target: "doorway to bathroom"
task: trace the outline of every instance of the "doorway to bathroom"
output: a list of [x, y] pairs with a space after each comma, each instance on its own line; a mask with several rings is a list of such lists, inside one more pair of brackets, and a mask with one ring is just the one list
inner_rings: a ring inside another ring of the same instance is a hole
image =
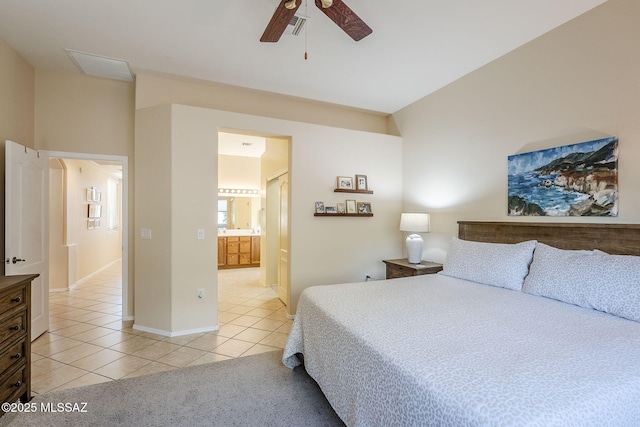
[[[287, 315], [287, 301], [279, 298], [279, 279], [288, 277], [288, 270], [281, 274], [276, 260], [280, 257], [279, 243], [282, 239], [282, 226], [288, 223], [288, 204], [281, 220], [273, 221], [274, 205], [281, 206], [280, 197], [269, 188], [274, 175], [280, 175], [289, 168], [289, 138], [265, 136], [258, 134], [227, 130], [218, 133], [218, 320], [220, 328], [219, 334], [235, 341], [233, 346], [225, 344], [234, 351], [243, 351], [242, 355], [274, 350], [284, 347], [291, 322]], [[284, 197], [288, 199], [288, 192]]]

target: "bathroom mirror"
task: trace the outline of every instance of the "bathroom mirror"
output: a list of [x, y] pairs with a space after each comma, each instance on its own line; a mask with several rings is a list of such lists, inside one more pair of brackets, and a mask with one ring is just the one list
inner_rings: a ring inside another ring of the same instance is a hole
[[260, 208], [260, 201], [259, 197], [240, 197], [233, 196], [229, 197], [220, 197], [218, 200], [218, 228], [235, 229], [250, 229], [258, 227], [258, 212]]

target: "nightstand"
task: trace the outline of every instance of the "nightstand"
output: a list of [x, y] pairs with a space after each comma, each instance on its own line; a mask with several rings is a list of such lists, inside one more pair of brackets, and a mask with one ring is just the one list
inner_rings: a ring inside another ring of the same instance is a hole
[[423, 261], [419, 264], [409, 264], [406, 258], [404, 259], [386, 260], [382, 261], [386, 264], [386, 279], [390, 279], [428, 274], [434, 274], [442, 270], [443, 268], [442, 264], [425, 261]]

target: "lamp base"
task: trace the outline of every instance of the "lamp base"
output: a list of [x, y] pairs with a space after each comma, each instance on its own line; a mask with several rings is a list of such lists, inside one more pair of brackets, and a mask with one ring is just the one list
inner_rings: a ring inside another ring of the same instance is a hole
[[419, 264], [422, 260], [423, 239], [420, 235], [416, 234], [412, 234], [407, 237], [406, 242], [406, 246], [408, 257], [408, 262], [411, 264]]

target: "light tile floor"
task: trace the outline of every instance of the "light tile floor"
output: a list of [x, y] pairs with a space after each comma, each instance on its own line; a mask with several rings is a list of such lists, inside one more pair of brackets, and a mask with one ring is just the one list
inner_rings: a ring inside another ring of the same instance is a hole
[[284, 306], [271, 288], [262, 287], [259, 282], [259, 268], [220, 270], [218, 278], [218, 316], [220, 328], [217, 332], [195, 334], [171, 338], [132, 329], [132, 322], [121, 322], [121, 264], [117, 263], [95, 275], [71, 291], [50, 294], [50, 330], [32, 342], [32, 393], [36, 394], [109, 381], [270, 351], [284, 348], [292, 322], [287, 319]]

